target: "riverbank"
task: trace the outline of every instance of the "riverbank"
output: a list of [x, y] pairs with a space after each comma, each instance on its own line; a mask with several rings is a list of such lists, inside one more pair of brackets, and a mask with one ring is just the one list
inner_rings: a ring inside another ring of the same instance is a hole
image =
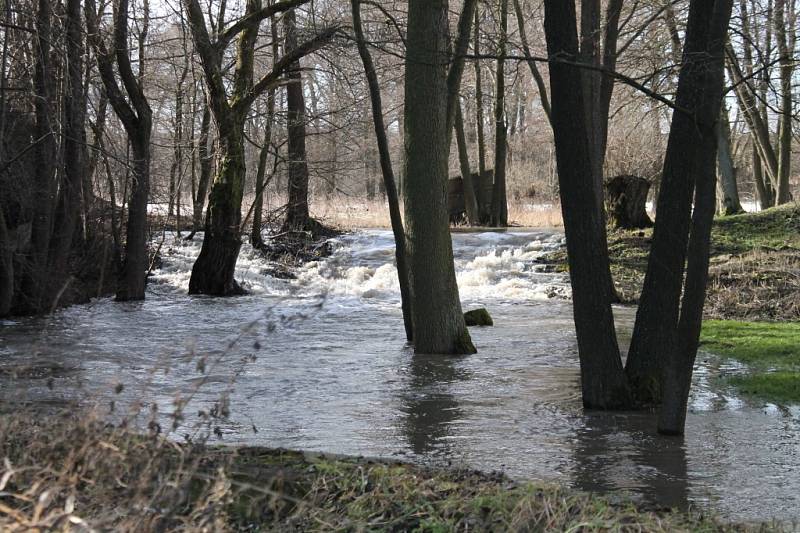
[[[762, 400], [780, 403], [800, 403], [800, 327], [797, 323], [800, 318], [800, 206], [792, 204], [764, 211], [718, 218], [714, 221], [707, 296], [704, 313], [704, 327], [701, 339], [703, 349], [745, 365], [747, 370], [725, 378], [726, 383], [735, 387], [742, 393]], [[612, 275], [623, 303], [637, 304], [646, 271], [652, 233], [650, 229], [639, 231], [615, 231], [608, 236]], [[557, 269], [567, 270], [565, 252], [559, 251], [544, 258]]]
[[7, 530], [56, 529], [71, 531], [118, 529], [130, 530], [349, 531], [568, 531], [764, 531], [767, 527], [726, 524], [704, 514], [645, 508], [619, 498], [610, 499], [572, 491], [556, 485], [516, 482], [503, 475], [453, 469], [431, 469], [402, 463], [320, 455], [263, 448], [224, 448], [193, 444], [177, 444], [154, 433], [158, 428], [151, 423], [151, 435], [144, 435], [85, 416], [64, 413], [46, 416], [32, 414], [0, 417], [0, 449], [6, 461], [0, 469], [0, 528]]

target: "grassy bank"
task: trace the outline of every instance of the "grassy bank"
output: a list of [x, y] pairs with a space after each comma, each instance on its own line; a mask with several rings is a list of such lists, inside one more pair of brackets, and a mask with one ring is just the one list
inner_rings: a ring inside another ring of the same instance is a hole
[[800, 403], [800, 323], [795, 322], [773, 323], [711, 320], [704, 322], [701, 340], [704, 349], [716, 354], [745, 363], [748, 367], [748, 373], [727, 378], [728, 382], [744, 393], [767, 400], [782, 403]]
[[[712, 319], [757, 320], [800, 320], [800, 215], [800, 206], [793, 204], [756, 213], [717, 218], [714, 222], [705, 317]], [[609, 236], [609, 249], [614, 280], [623, 299], [629, 303], [637, 303], [646, 271], [652, 230], [638, 231], [614, 231]]]
[[156, 435], [142, 435], [92, 419], [73, 415], [29, 416], [0, 416], [0, 451], [5, 459], [0, 474], [0, 529], [7, 531], [52, 530], [201, 531], [541, 531], [740, 531], [756, 529], [724, 524], [706, 516], [675, 512], [646, 510], [629, 503], [618, 503], [551, 485], [514, 482], [504, 476], [457, 470], [433, 470], [404, 464], [330, 457], [267, 449], [237, 449], [178, 444]]

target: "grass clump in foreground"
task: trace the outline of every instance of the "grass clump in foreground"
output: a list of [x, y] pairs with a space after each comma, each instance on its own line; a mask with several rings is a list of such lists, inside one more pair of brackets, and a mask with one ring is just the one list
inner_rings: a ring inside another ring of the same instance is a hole
[[751, 371], [747, 374], [730, 377], [727, 381], [746, 394], [777, 402], [800, 402], [800, 323], [794, 322], [771, 323], [711, 320], [704, 322], [701, 339], [704, 349], [717, 354], [740, 361], [748, 365]]
[[0, 417], [0, 451], [4, 460], [0, 472], [0, 531], [58, 530], [63, 531], [121, 530], [132, 531], [605, 531], [739, 531], [766, 530], [760, 526], [725, 525], [709, 517], [678, 512], [650, 511], [553, 486], [515, 483], [504, 476], [452, 470], [432, 470], [404, 464], [329, 457], [277, 450], [221, 448], [171, 442], [155, 434], [143, 435], [102, 423], [97, 419], [64, 415], [38, 416], [29, 413]]

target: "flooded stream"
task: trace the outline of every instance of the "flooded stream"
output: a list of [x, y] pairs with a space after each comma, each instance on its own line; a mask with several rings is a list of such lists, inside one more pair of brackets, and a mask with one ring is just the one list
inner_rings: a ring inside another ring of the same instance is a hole
[[[189, 272], [200, 243], [164, 242], [164, 266], [151, 278], [147, 302], [119, 304], [106, 299], [60, 311], [49, 317], [0, 322], [0, 394], [5, 410], [21, 404], [52, 406], [144, 402], [157, 405], [162, 414], [172, 411], [175, 398], [192, 399], [185, 411], [188, 425], [199, 410], [210, 410], [222, 395], [230, 398], [230, 418], [219, 426], [223, 443], [274, 446], [504, 471], [512, 477], [558, 481], [583, 490], [626, 493], [656, 506], [702, 507], [732, 520], [800, 520], [800, 409], [744, 401], [717, 381], [721, 373], [738, 371], [703, 352], [699, 357], [685, 439], [657, 437], [652, 415], [634, 413], [584, 414], [580, 406], [578, 366], [570, 303], [559, 296], [570, 295], [566, 276], [546, 272], [535, 260], [544, 252], [562, 245], [562, 235], [548, 230], [453, 234], [458, 279], [465, 310], [486, 305], [495, 319], [496, 327], [471, 329], [478, 354], [464, 357], [417, 357], [405, 346], [390, 232], [370, 231], [338, 238], [331, 258], [302, 267], [293, 281], [264, 276], [267, 265], [245, 246], [236, 276], [251, 293], [233, 300], [186, 296]], [[618, 307], [615, 311], [621, 344], [627, 345], [635, 310]]]

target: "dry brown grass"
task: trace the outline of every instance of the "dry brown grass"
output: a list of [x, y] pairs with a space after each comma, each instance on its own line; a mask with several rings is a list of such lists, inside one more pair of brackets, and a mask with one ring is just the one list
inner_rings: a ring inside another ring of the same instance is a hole
[[[366, 200], [344, 196], [339, 198], [327, 200], [318, 200], [312, 203], [312, 215], [325, 224], [345, 230], [368, 229], [390, 229], [390, 221], [388, 209], [386, 202], [381, 200]], [[509, 204], [509, 221], [511, 225], [523, 227], [549, 228], [562, 227], [563, 223], [559, 206], [550, 204], [536, 205], [520, 200], [512, 200]]]

